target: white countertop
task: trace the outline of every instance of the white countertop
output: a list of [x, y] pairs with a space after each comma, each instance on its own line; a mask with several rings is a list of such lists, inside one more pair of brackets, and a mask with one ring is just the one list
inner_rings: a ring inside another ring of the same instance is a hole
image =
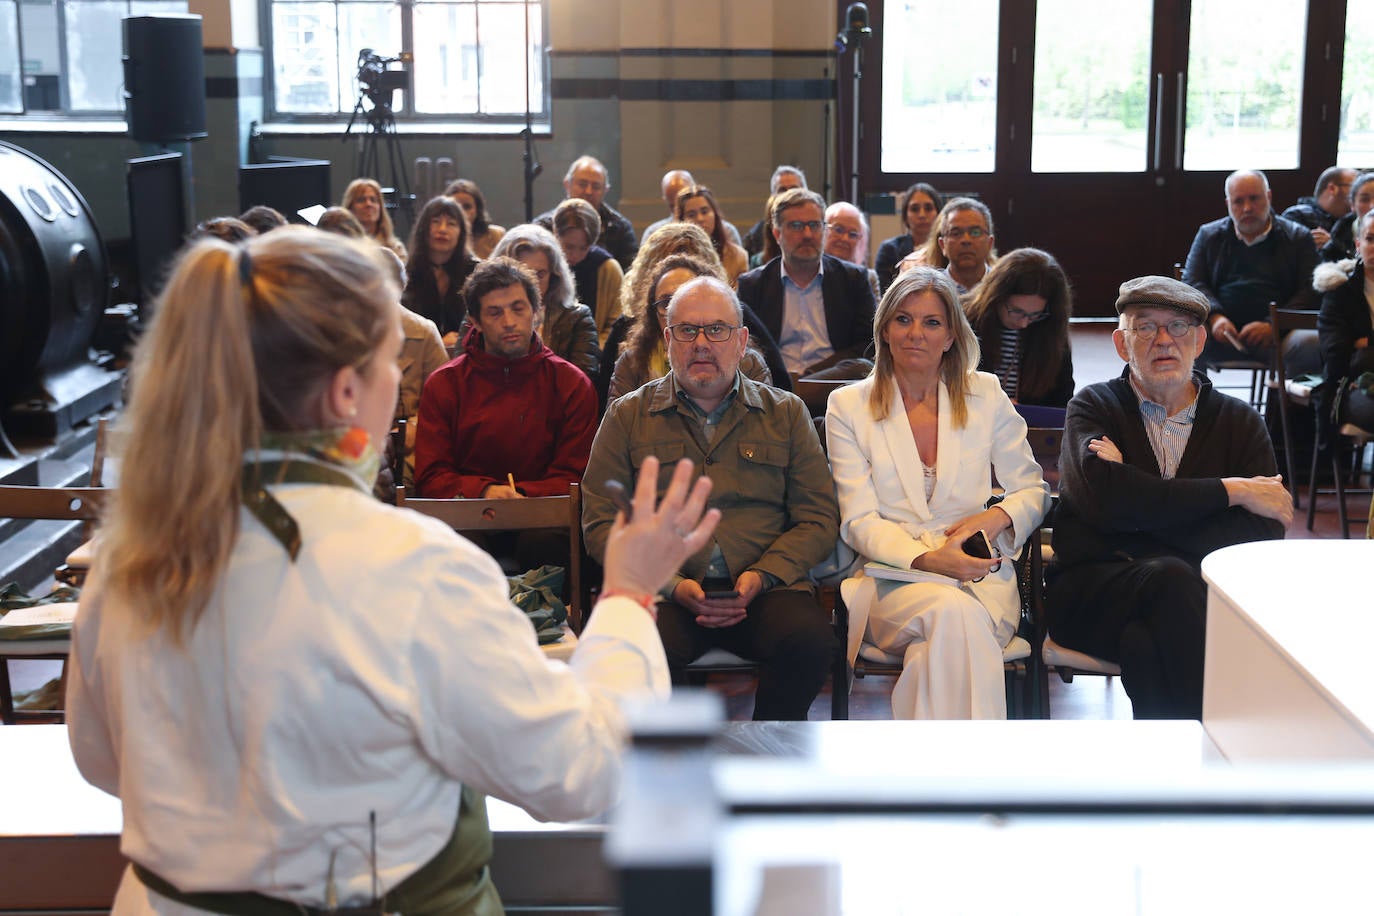
[[1369, 635], [1374, 616], [1374, 540], [1291, 540], [1248, 543], [1225, 548], [1204, 558], [1201, 571], [1210, 588], [1233, 606], [1245, 621], [1293, 665], [1315, 689], [1374, 731], [1374, 679]]

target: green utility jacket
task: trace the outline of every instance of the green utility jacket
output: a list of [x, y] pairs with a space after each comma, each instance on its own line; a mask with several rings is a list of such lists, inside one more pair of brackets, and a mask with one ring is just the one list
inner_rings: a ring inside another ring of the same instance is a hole
[[[583, 482], [583, 527], [587, 551], [600, 562], [617, 510], [605, 490], [606, 480], [619, 480], [632, 489], [640, 467], [650, 454], [660, 459], [658, 494], [663, 496], [678, 458], [687, 457], [714, 482], [708, 505], [720, 509], [723, 517], [714, 535], [733, 577], [749, 569], [759, 570], [785, 588], [810, 589], [808, 571], [830, 555], [838, 539], [838, 511], [832, 475], [812, 421], [803, 402], [793, 394], [738, 376], [738, 392], [718, 425], [712, 444], [706, 447], [692, 408], [680, 402], [672, 373], [612, 402], [596, 436]], [[712, 549], [709, 544], [689, 559], [664, 591], [668, 595], [682, 578], [702, 579]]]

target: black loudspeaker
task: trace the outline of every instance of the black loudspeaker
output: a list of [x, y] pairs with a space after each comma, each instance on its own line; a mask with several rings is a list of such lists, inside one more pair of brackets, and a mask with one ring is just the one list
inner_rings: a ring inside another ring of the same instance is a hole
[[133, 139], [151, 143], [200, 139], [207, 137], [204, 62], [202, 42], [202, 18], [198, 15], [160, 15], [127, 18], [123, 20], [125, 55], [123, 59], [127, 119]]

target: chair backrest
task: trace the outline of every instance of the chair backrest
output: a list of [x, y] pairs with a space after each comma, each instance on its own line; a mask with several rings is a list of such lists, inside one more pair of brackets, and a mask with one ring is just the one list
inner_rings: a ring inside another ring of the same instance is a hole
[[581, 577], [582, 546], [580, 484], [572, 483], [566, 496], [533, 497], [516, 499], [436, 499], [407, 497], [404, 486], [397, 486], [397, 505], [440, 520], [458, 532], [484, 533], [543, 529], [567, 531], [571, 548], [566, 568], [570, 587], [569, 620], [575, 633], [581, 631], [583, 620]]
[[0, 518], [33, 520], [96, 521], [111, 490], [97, 487], [71, 487], [55, 488], [20, 486], [0, 486]]
[[1030, 427], [1027, 431], [1027, 439], [1034, 457], [1041, 467], [1044, 478], [1050, 486], [1052, 493], [1058, 493], [1060, 476], [1060, 459], [1064, 430], [1059, 428]]
[[[1275, 342], [1279, 341], [1282, 334], [1296, 330], [1316, 330], [1317, 326], [1318, 313], [1314, 311], [1282, 308], [1277, 307], [1273, 302], [1269, 304], [1269, 318]], [[1284, 361], [1282, 345], [1276, 345], [1274, 349], [1274, 358], [1279, 390], [1284, 392], [1288, 377]]]

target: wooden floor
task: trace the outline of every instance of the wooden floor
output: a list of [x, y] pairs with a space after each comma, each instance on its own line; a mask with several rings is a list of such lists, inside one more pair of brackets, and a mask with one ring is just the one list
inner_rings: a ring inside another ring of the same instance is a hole
[[[1064, 684], [1052, 676], [1050, 687], [1050, 706], [1053, 719], [1126, 719], [1131, 717], [1130, 703], [1116, 678], [1076, 678], [1073, 684]], [[1073, 354], [1076, 379], [1080, 387], [1119, 375], [1123, 365], [1112, 346], [1110, 324], [1080, 324], [1073, 327]], [[891, 719], [889, 700], [893, 679], [882, 677], [872, 677], [855, 681], [850, 698], [850, 714], [853, 719]], [[728, 715], [736, 721], [751, 717], [754, 678], [745, 675], [711, 675], [710, 686], [726, 696]], [[1319, 498], [1314, 532], [1306, 531], [1304, 508], [1288, 528], [1288, 538], [1338, 538], [1334, 495]], [[55, 662], [14, 662], [10, 670], [16, 692], [37, 688], [56, 674]], [[1220, 390], [1245, 398], [1249, 374], [1232, 370], [1213, 377]], [[826, 719], [830, 713], [830, 696], [828, 687], [811, 707], [811, 719]], [[1352, 500], [1352, 516], [1363, 518], [1368, 506], [1356, 506]], [[1362, 528], [1352, 526], [1352, 533], [1358, 535]]]

